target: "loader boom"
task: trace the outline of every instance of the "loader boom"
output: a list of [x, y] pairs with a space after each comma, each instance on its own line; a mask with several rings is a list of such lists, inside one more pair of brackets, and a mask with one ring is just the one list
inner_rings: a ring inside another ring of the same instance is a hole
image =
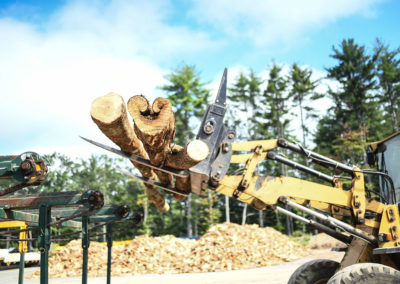
[[[400, 131], [384, 140], [371, 144], [368, 150], [368, 162], [372, 165], [378, 164], [378, 170], [367, 170], [354, 166], [347, 165], [306, 149], [300, 145], [280, 138], [267, 140], [235, 142], [235, 133], [225, 127], [223, 122], [226, 109], [227, 72], [225, 68], [215, 102], [208, 106], [196, 138], [208, 146], [209, 153], [205, 159], [183, 172], [190, 175], [190, 185], [188, 190], [182, 191], [172, 186], [163, 185], [145, 178], [139, 178], [144, 182], [171, 192], [186, 196], [190, 193], [202, 194], [206, 188], [248, 204], [259, 210], [273, 209], [297, 219], [344, 242], [348, 245], [339, 269], [359, 263], [382, 264], [400, 270], [400, 216], [397, 201], [400, 197]], [[259, 164], [266, 160], [281, 163], [315, 177], [312, 181], [294, 177], [283, 176], [279, 177], [260, 176], [256, 170]], [[312, 163], [325, 168], [341, 172], [339, 176], [320, 171], [315, 167], [298, 163], [278, 153], [279, 148], [286, 149], [304, 157]], [[171, 175], [178, 179], [182, 173], [159, 166], [151, 165], [149, 160], [141, 159], [142, 164]], [[363, 179], [367, 175], [379, 177], [379, 190], [368, 189]], [[89, 141], [96, 145], [137, 162], [137, 157], [103, 145]], [[310, 219], [280, 207], [281, 204], [301, 211], [315, 218]], [[350, 188], [343, 188], [343, 179], [351, 180]], [[235, 164], [242, 165], [241, 170], [232, 171]], [[398, 275], [400, 282], [400, 271]]]

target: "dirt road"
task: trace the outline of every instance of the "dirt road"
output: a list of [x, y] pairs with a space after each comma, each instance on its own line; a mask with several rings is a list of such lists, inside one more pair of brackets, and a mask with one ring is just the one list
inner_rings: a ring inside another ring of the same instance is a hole
[[[305, 262], [315, 259], [330, 259], [340, 261], [344, 254], [340, 252], [332, 252], [328, 249], [324, 250], [314, 250], [311, 255], [300, 259], [296, 261], [274, 266], [242, 270], [221, 272], [205, 273], [175, 274], [158, 274], [131, 276], [126, 276], [112, 277], [111, 284], [129, 284], [133, 283], [148, 284], [227, 284], [237, 284], [241, 283], [256, 284], [266, 283], [271, 284], [282, 284], [287, 282], [294, 270]], [[18, 269], [0, 271], [0, 278], [3, 283], [18, 283]], [[72, 278], [53, 278], [49, 280], [49, 284], [56, 284], [67, 283], [76, 284], [81, 283], [81, 278], [74, 277]], [[88, 284], [95, 284], [106, 283], [106, 277], [88, 278]], [[24, 279], [24, 284], [36, 284], [40, 283], [39, 279]], [[25, 270], [25, 275], [29, 275], [38, 268], [29, 268]]]

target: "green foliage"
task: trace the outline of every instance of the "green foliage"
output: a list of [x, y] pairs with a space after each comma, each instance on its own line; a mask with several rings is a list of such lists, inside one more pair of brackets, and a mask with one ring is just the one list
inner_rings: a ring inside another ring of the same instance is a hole
[[[171, 101], [175, 115], [176, 129], [174, 142], [179, 145], [185, 145], [187, 141], [195, 136], [191, 125], [199, 125], [200, 120], [203, 116], [207, 105], [210, 93], [205, 87], [206, 83], [201, 82], [200, 77], [194, 66], [189, 65], [185, 65], [165, 76], [169, 83], [160, 88], [167, 92], [167, 98]], [[197, 216], [198, 211], [196, 204], [195, 212], [192, 211], [193, 205], [198, 203], [197, 197], [193, 197], [189, 195], [186, 201], [186, 223], [187, 235], [192, 237], [193, 231], [193, 224], [194, 226], [195, 234], [198, 233], [200, 220]], [[172, 212], [177, 210], [180, 214], [178, 216], [178, 225], [183, 226], [183, 208], [181, 204], [171, 200]], [[174, 221], [170, 223], [162, 216], [161, 225], [163, 229], [168, 228], [172, 230], [179, 230]], [[177, 218], [171, 215], [171, 219]]]
[[367, 146], [366, 142], [365, 137], [366, 128], [355, 131], [350, 129], [345, 132], [339, 137], [335, 141], [335, 145], [332, 146], [332, 149], [345, 161], [352, 165], [356, 164], [355, 158], [363, 155]]
[[399, 131], [400, 100], [400, 48], [390, 51], [389, 46], [385, 45], [378, 39], [375, 48], [375, 55], [377, 58], [377, 75], [378, 73], [380, 91], [377, 95], [379, 102], [386, 108], [386, 116], [392, 127], [387, 127], [393, 132]]
[[302, 133], [302, 143], [304, 147], [307, 147], [306, 140], [307, 142], [307, 137], [310, 133], [310, 129], [306, 123], [307, 119], [313, 119], [317, 118], [314, 108], [310, 106], [309, 101], [315, 100], [323, 97], [315, 92], [318, 82], [311, 79], [312, 73], [311, 69], [305, 68], [300, 68], [297, 64], [293, 64], [290, 73], [290, 81], [291, 87], [290, 96], [292, 97], [294, 104], [293, 106], [299, 109], [300, 124]]
[[[333, 47], [331, 56], [335, 61], [334, 65], [326, 69], [328, 78], [339, 87], [330, 90], [325, 94], [318, 94], [314, 91], [322, 83], [318, 80], [312, 80], [312, 70], [293, 64], [288, 74], [283, 73], [282, 67], [272, 64], [265, 79], [259, 76], [251, 69], [235, 78], [229, 89], [227, 124], [238, 133], [238, 140], [272, 139], [283, 137], [289, 140], [296, 140], [290, 130], [295, 119], [299, 120], [303, 144], [307, 145], [312, 138], [316, 152], [345, 163], [357, 165], [365, 160], [365, 147], [371, 141], [377, 141], [399, 129], [400, 101], [400, 48], [392, 49], [378, 40], [372, 52], [352, 39], [345, 39], [337, 46]], [[16, 194], [24, 195], [28, 193], [82, 190], [96, 188], [103, 192], [107, 203], [126, 204], [135, 211], [144, 211], [146, 219], [144, 223], [135, 227], [124, 223], [114, 225], [114, 239], [130, 239], [139, 234], [187, 236], [193, 228], [193, 235], [203, 235], [212, 225], [225, 221], [225, 198], [208, 189], [205, 196], [191, 196], [184, 202], [176, 202], [171, 195], [165, 195], [171, 209], [163, 215], [147, 200], [142, 183], [127, 179], [118, 169], [132, 170], [132, 165], [104, 155], [74, 160], [62, 154], [56, 153], [48, 157], [52, 165], [47, 178], [41, 186], [25, 188]], [[208, 103], [210, 93], [194, 66], [183, 65], [164, 77], [169, 81], [161, 88], [172, 103], [176, 120], [176, 136], [174, 142], [183, 145], [192, 138]], [[277, 176], [286, 174], [322, 183], [318, 180], [282, 167], [279, 163], [270, 161], [260, 163], [257, 174]], [[285, 215], [267, 209], [262, 216], [264, 225], [273, 227], [284, 232], [287, 221]], [[322, 97], [331, 100], [333, 105], [323, 117], [317, 117], [315, 111], [310, 106], [309, 102]], [[306, 245], [309, 238], [310, 228], [295, 220], [293, 224], [294, 228], [293, 239]], [[242, 224], [243, 204], [231, 198], [229, 215], [231, 222]], [[261, 223], [259, 212], [255, 209], [247, 207], [246, 223]], [[310, 132], [309, 120], [318, 120], [316, 134]], [[283, 153], [290, 159], [303, 163], [307, 161], [289, 153]], [[8, 180], [0, 180], [0, 187], [4, 188], [16, 183]], [[69, 230], [53, 228], [53, 234], [60, 234]], [[229, 168], [230, 175], [239, 170], [239, 166]], [[299, 115], [295, 118], [292, 113], [294, 107], [298, 110]], [[376, 181], [366, 180], [371, 189]], [[322, 172], [328, 170], [319, 168]]]
[[[354, 39], [342, 40], [341, 45], [337, 48], [333, 46], [333, 53], [331, 57], [337, 60], [337, 65], [327, 69], [328, 75], [327, 77], [335, 81], [339, 84], [339, 88], [335, 91], [330, 89], [328, 93], [334, 104], [326, 116], [322, 118], [319, 122], [316, 135], [314, 141], [319, 151], [324, 154], [330, 154], [340, 157], [339, 153], [332, 146], [332, 141], [334, 145], [340, 145], [340, 137], [350, 130], [359, 131], [363, 129], [363, 141], [373, 137], [377, 138], [381, 138], [384, 132], [382, 126], [383, 119], [381, 108], [374, 98], [377, 89], [376, 70], [377, 55], [368, 55], [364, 47], [355, 43]], [[356, 164], [365, 160], [365, 151], [353, 158]]]
[[183, 145], [185, 144], [187, 140], [193, 138], [194, 135], [193, 130], [190, 126], [192, 121], [190, 119], [201, 119], [204, 113], [210, 95], [209, 90], [205, 88], [206, 83], [202, 82], [199, 75], [194, 66], [190, 65], [183, 65], [164, 77], [168, 80], [168, 84], [161, 87], [162, 90], [166, 91], [167, 97], [171, 102], [174, 110], [176, 125], [176, 133], [175, 140], [176, 144]]
[[266, 110], [259, 114], [265, 120], [258, 125], [262, 135], [266, 138], [286, 137], [288, 133], [288, 126], [291, 120], [288, 118], [289, 110], [289, 100], [291, 96], [290, 92], [288, 92], [288, 79], [281, 75], [282, 68], [275, 64], [274, 63], [269, 71], [269, 78], [261, 100], [262, 105], [266, 106]]

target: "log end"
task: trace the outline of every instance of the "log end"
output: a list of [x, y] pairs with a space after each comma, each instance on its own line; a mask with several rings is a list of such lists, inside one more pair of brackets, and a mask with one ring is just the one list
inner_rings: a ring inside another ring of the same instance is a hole
[[111, 124], [120, 119], [125, 111], [125, 104], [123, 98], [119, 95], [115, 93], [108, 93], [107, 95], [99, 97], [94, 100], [91, 105], [91, 109], [90, 113], [92, 118], [96, 121], [98, 121], [104, 124]]
[[209, 153], [209, 149], [208, 145], [204, 142], [200, 140], [191, 140], [183, 149], [181, 146], [175, 145], [171, 148], [168, 154], [166, 160], [164, 164], [175, 169], [188, 169], [192, 167], [207, 158]]
[[189, 142], [187, 146], [187, 155], [194, 161], [199, 162], [203, 160], [207, 157], [209, 153], [209, 149], [208, 145], [204, 142], [200, 140], [193, 140]]
[[134, 121], [136, 131], [139, 131], [144, 137], [151, 136], [156, 136], [162, 134], [168, 130], [170, 131], [175, 130], [175, 126], [174, 115], [172, 109], [171, 103], [167, 99], [163, 98], [157, 98], [153, 103], [152, 108], [147, 100], [143, 95], [138, 95], [130, 98], [127, 104], [128, 111]]
[[128, 101], [127, 105], [129, 113], [130, 113], [133, 118], [140, 114], [149, 115], [151, 111], [149, 101], [142, 95], [138, 95], [131, 97]]

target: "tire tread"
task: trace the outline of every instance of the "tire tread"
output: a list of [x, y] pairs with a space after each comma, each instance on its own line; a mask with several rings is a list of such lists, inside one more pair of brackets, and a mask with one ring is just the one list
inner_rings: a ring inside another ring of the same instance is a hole
[[400, 271], [397, 270], [388, 266], [376, 263], [359, 263], [347, 267], [341, 270], [334, 275], [328, 282], [328, 284], [339, 284], [366, 283], [370, 284], [377, 283], [382, 283], [383, 280], [385, 284], [396, 283], [400, 283]]
[[290, 278], [287, 284], [309, 284], [313, 276], [316, 276], [316, 273], [321, 273], [322, 276], [326, 276], [326, 273], [330, 273], [334, 274], [339, 265], [339, 263], [335, 261], [327, 259], [316, 259], [318, 260], [313, 260], [306, 263], [297, 268]]

